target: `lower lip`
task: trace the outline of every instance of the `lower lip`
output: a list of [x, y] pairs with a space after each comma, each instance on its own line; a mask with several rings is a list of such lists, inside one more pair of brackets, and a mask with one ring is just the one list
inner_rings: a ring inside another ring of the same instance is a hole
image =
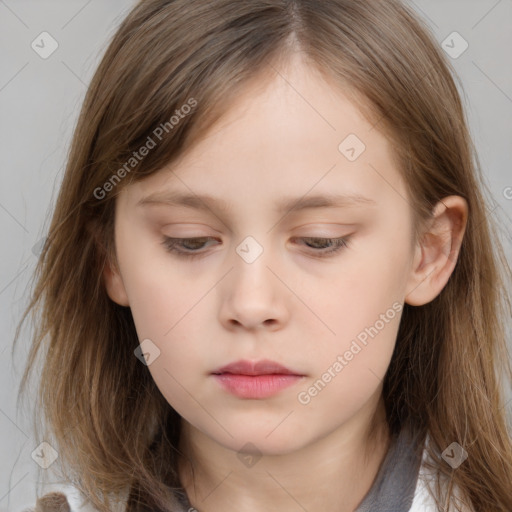
[[250, 376], [246, 375], [225, 373], [213, 375], [216, 379], [227, 391], [240, 398], [257, 399], [267, 398], [276, 394], [283, 389], [293, 385], [303, 378], [302, 376], [285, 374], [271, 374]]

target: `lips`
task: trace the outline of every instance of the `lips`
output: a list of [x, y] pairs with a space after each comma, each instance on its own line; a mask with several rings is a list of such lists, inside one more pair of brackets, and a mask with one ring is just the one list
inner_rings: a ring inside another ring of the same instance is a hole
[[212, 373], [216, 375], [225, 374], [232, 374], [252, 376], [277, 374], [278, 375], [295, 375], [302, 376], [302, 374], [298, 373], [270, 360], [263, 360], [256, 362], [241, 360], [222, 367]]
[[303, 379], [304, 375], [283, 366], [278, 363], [266, 360], [256, 362], [244, 361], [238, 361], [222, 367], [213, 372], [212, 375], [217, 382], [221, 385], [222, 389], [239, 398], [250, 399], [260, 399], [269, 398], [284, 389], [295, 384]]

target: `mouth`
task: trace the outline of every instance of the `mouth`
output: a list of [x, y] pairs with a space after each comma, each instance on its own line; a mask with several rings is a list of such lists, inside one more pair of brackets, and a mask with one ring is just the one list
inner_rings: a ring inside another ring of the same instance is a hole
[[214, 375], [227, 374], [232, 374], [253, 376], [277, 374], [282, 375], [294, 375], [303, 376], [301, 374], [289, 369], [278, 363], [268, 360], [263, 360], [255, 362], [252, 362], [244, 360], [240, 360], [229, 364], [218, 369], [213, 372]]
[[285, 367], [277, 362], [266, 360], [256, 362], [244, 361], [238, 361], [222, 367], [212, 372], [212, 376], [217, 380], [224, 390], [240, 398], [253, 399], [259, 399], [268, 398], [279, 393], [283, 389], [293, 385], [304, 378], [305, 375]]

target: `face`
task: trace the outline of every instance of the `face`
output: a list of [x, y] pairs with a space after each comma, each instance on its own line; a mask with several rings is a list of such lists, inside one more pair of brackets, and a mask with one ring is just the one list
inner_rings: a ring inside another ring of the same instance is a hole
[[221, 445], [236, 450], [251, 441], [262, 453], [284, 453], [299, 449], [349, 424], [381, 393], [382, 381], [392, 356], [412, 262], [412, 215], [405, 188], [393, 160], [390, 144], [341, 92], [299, 59], [287, 69], [246, 89], [214, 129], [176, 164], [123, 189], [116, 201], [115, 236], [119, 274], [108, 281], [109, 297], [131, 308], [139, 339], [150, 355], [148, 369], [165, 399], [183, 418], [184, 425]]

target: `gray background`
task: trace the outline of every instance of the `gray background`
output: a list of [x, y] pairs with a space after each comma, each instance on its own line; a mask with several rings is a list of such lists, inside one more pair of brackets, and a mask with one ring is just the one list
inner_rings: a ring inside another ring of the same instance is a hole
[[[69, 143], [83, 97], [106, 43], [134, 2], [127, 0], [53, 0], [0, 0], [0, 44], [2, 55], [0, 70], [0, 137], [1, 145], [0, 230], [2, 234], [0, 276], [0, 325], [2, 334], [0, 348], [0, 511], [19, 511], [35, 502], [36, 465], [30, 455], [36, 447], [32, 433], [30, 414], [15, 405], [18, 386], [29, 337], [24, 336], [13, 361], [10, 355], [15, 327], [27, 300], [29, 279], [36, 262], [32, 249], [47, 231], [49, 213], [61, 179]], [[464, 99], [472, 133], [493, 198], [491, 209], [501, 218], [502, 226], [509, 222], [512, 213], [512, 128], [512, 76], [510, 56], [512, 45], [512, 0], [417, 0], [412, 4], [427, 21], [440, 44], [455, 30], [470, 44], [459, 58], [450, 59], [461, 79], [465, 93]], [[48, 31], [58, 42], [58, 48], [48, 59], [42, 59], [30, 46], [42, 31]], [[502, 233], [508, 259], [512, 264], [512, 241]], [[506, 409], [512, 415], [512, 401]], [[461, 46], [455, 41], [455, 50]]]

